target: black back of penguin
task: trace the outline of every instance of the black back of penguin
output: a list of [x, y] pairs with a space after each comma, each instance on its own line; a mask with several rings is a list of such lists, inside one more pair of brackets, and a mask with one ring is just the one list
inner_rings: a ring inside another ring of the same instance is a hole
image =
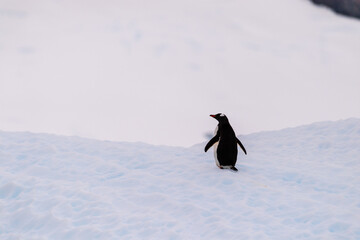
[[237, 152], [238, 154], [237, 146], [238, 143], [246, 155], [246, 151], [240, 140], [236, 136], [234, 131], [229, 122], [227, 117], [223, 113], [219, 113], [215, 115], [209, 115], [219, 121], [217, 128], [217, 131], [215, 132], [215, 136], [211, 139], [205, 147], [205, 152], [212, 146], [217, 143], [217, 148], [213, 149], [215, 150], [214, 156], [215, 154], [215, 161], [219, 168], [230, 168], [236, 171], [235, 165], [237, 160]]

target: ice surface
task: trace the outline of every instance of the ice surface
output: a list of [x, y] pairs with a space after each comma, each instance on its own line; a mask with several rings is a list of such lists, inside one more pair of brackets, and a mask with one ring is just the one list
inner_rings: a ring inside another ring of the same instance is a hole
[[263, 132], [240, 137], [248, 151], [247, 157], [239, 151], [238, 172], [217, 169], [211, 151], [203, 153], [204, 142], [189, 148], [156, 146], [140, 143], [109, 142], [44, 134], [0, 132], [0, 239], [161, 239], [360, 239], [360, 119], [351, 119], [337, 122], [325, 122], [273, 132]]

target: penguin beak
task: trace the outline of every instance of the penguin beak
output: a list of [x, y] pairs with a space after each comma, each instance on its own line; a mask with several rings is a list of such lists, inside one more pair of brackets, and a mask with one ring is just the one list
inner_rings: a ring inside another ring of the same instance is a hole
[[215, 118], [215, 115], [209, 115], [214, 118]]

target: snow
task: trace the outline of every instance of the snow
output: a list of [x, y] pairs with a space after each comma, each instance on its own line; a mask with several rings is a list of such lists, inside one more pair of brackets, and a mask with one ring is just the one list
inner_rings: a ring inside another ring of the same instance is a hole
[[217, 169], [211, 151], [203, 153], [205, 142], [188, 148], [150, 145], [142, 143], [110, 142], [81, 138], [19, 132], [0, 132], [0, 239], [87, 239], [303, 239], [360, 239], [360, 119], [348, 119], [335, 122], [324, 122], [288, 129], [239, 136], [248, 152], [246, 156], [240, 152], [237, 166], [239, 172]]

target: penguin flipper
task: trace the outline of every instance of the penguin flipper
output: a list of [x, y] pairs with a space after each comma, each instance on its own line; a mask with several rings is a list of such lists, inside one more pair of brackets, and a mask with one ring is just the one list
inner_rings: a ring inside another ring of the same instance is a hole
[[237, 138], [237, 142], [246, 155], [247, 155], [246, 149], [244, 147], [240, 140]]
[[215, 135], [207, 144], [205, 147], [204, 151], [207, 152], [208, 149], [214, 144], [218, 141], [219, 141], [219, 135]]

